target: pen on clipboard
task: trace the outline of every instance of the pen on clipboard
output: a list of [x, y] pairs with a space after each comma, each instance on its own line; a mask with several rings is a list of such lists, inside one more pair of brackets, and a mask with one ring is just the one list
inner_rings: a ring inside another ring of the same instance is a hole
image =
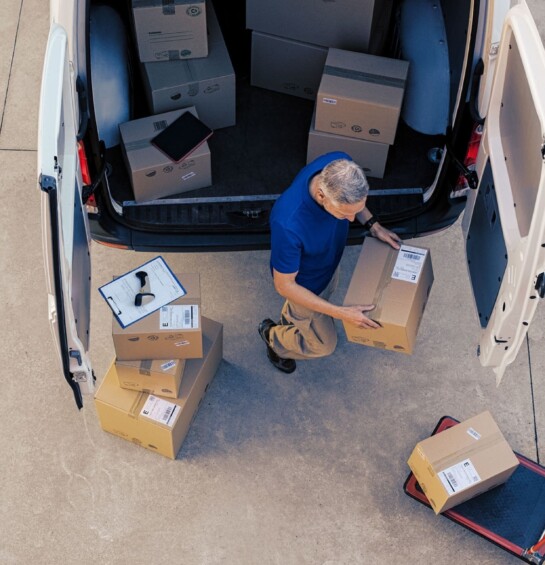
[[117, 315], [121, 315], [122, 313], [122, 312], [117, 305], [113, 297], [112, 296], [108, 296], [107, 299], [113, 307], [114, 309], [114, 313]]

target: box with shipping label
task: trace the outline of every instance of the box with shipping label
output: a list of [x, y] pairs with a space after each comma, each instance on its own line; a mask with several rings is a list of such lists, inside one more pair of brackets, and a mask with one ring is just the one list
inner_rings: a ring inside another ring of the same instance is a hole
[[518, 466], [519, 462], [490, 413], [486, 411], [478, 415], [432, 436], [418, 443], [409, 458], [408, 464], [436, 514], [440, 513], [506, 482]]
[[315, 114], [310, 125], [307, 148], [307, 164], [316, 158], [321, 155], [331, 151], [343, 151], [350, 155], [353, 159], [363, 170], [368, 177], [379, 178], [383, 178], [387, 160], [390, 145], [381, 143], [373, 142], [367, 140], [337, 135], [319, 131], [315, 129]]
[[115, 359], [116, 371], [120, 387], [132, 390], [140, 391], [165, 397], [176, 398], [178, 395], [185, 365], [185, 360], [181, 359], [159, 360], [154, 360], [148, 359], [144, 360], [124, 361]]
[[116, 363], [112, 364], [95, 394], [95, 405], [102, 429], [113, 434], [170, 458], [175, 459], [206, 392], [221, 362], [223, 353], [223, 328], [222, 324], [203, 317], [204, 347], [204, 357], [200, 359], [193, 359], [186, 362], [178, 398], [167, 399], [143, 392], [120, 388], [116, 371]]
[[195, 273], [175, 274], [188, 293], [126, 328], [122, 328], [114, 317], [112, 324], [112, 335], [117, 361], [151, 359], [184, 359], [199, 358], [203, 356], [202, 339], [200, 282], [199, 274]]
[[364, 241], [344, 301], [343, 305], [375, 305], [374, 309], [365, 314], [382, 326], [375, 329], [362, 328], [350, 323], [342, 322], [349, 341], [378, 348], [411, 354], [414, 349], [418, 330], [434, 278], [429, 249], [402, 244], [400, 251], [375, 238], [367, 237]]
[[319, 88], [316, 104], [316, 130], [393, 145], [395, 137], [405, 89], [409, 63], [401, 60], [336, 49], [329, 50]]
[[364, 52], [378, 52], [382, 50], [385, 38], [384, 29], [389, 29], [393, 0], [346, 0], [340, 1], [288, 0], [246, 0], [246, 25], [248, 29], [312, 44]]
[[327, 48], [280, 37], [253, 31], [252, 35], [251, 56], [251, 85], [307, 99], [315, 100], [327, 55]]
[[140, 62], [154, 62], [204, 57], [208, 56], [208, 44], [206, 18], [206, 0], [132, 0], [133, 21]]
[[138, 203], [210, 186], [212, 182], [210, 149], [206, 141], [200, 145], [184, 159], [177, 163], [171, 160], [167, 155], [151, 144], [150, 140], [171, 124], [181, 115], [186, 112], [191, 112], [194, 116], [199, 117], [194, 107], [183, 109], [147, 117], [120, 124], [121, 143], [124, 160], [128, 170], [134, 195], [134, 200]]
[[209, 53], [206, 58], [143, 64], [142, 69], [144, 89], [152, 113], [157, 114], [190, 106], [195, 107], [201, 120], [211, 129], [218, 129], [236, 125], [236, 87], [235, 74], [231, 61], [214, 9], [210, 3], [207, 11], [209, 40]]

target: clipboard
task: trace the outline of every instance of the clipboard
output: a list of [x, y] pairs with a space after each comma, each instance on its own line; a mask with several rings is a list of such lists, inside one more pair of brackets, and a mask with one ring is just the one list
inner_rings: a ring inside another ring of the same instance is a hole
[[[157, 257], [101, 286], [98, 290], [112, 311], [118, 323], [124, 329], [186, 294], [188, 293], [161, 256]], [[141, 281], [138, 274], [145, 272], [149, 280], [149, 285], [154, 296], [152, 301], [139, 305], [135, 305], [135, 297], [141, 290]]]

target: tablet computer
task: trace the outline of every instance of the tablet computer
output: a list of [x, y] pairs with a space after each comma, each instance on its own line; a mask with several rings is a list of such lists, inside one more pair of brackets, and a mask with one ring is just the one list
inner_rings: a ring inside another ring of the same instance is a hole
[[149, 141], [157, 148], [170, 158], [173, 162], [180, 162], [190, 154], [210, 137], [214, 131], [210, 128], [190, 112], [186, 111], [158, 134]]

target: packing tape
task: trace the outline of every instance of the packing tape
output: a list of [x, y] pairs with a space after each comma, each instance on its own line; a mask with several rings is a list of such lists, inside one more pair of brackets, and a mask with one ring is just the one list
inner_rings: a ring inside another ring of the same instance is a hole
[[151, 376], [151, 372], [152, 360], [141, 360], [140, 366], [139, 369], [139, 373], [147, 376]]
[[485, 438], [473, 442], [474, 445], [462, 447], [446, 456], [433, 462], [433, 465], [437, 472], [439, 472], [459, 462], [464, 459], [469, 458], [476, 453], [492, 446], [505, 440], [501, 432], [498, 431]]
[[379, 321], [382, 314], [383, 302], [383, 296], [385, 291], [389, 286], [392, 279], [391, 275], [397, 259], [397, 253], [389, 253], [387, 260], [384, 265], [380, 277], [380, 282], [375, 292], [372, 303], [376, 307], [368, 313], [372, 319]]
[[329, 65], [324, 66], [324, 74], [339, 78], [351, 79], [352, 80], [396, 88], [403, 89], [405, 86], [405, 79], [392, 77], [387, 77], [383, 75], [337, 67]]

